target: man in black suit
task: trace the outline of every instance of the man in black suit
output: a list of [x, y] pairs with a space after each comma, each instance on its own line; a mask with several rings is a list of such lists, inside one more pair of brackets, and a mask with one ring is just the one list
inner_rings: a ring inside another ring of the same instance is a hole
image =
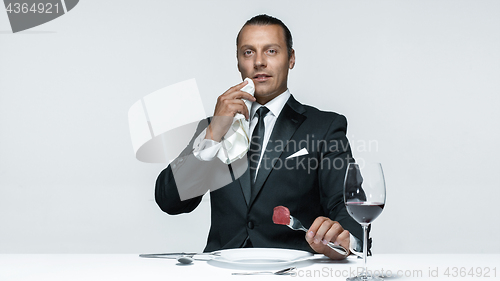
[[[208, 125], [202, 122], [189, 146], [158, 177], [155, 191], [156, 201], [162, 210], [170, 214], [186, 213], [195, 209], [201, 201], [201, 196], [181, 200], [179, 184], [184, 183], [181, 174], [195, 189], [202, 186], [216, 176], [213, 168], [221, 165], [229, 168], [231, 176], [225, 185], [211, 192], [211, 227], [205, 251], [243, 247], [267, 247], [299, 249], [323, 254], [333, 259], [346, 258], [328, 247], [326, 243], [331, 241], [348, 249], [355, 240], [359, 250], [362, 233], [361, 226], [349, 216], [343, 202], [343, 182], [347, 164], [352, 161], [351, 150], [346, 136], [347, 122], [344, 116], [331, 112], [326, 112], [298, 103], [287, 88], [288, 71], [294, 67], [295, 59], [290, 30], [279, 20], [266, 15], [260, 15], [248, 20], [237, 36], [237, 52], [238, 68], [243, 79], [250, 77], [256, 86], [254, 96], [240, 90], [246, 85], [246, 81], [230, 88], [218, 98], [213, 117]], [[230, 128], [234, 115], [243, 114], [250, 122], [250, 130], [253, 134], [248, 157], [227, 165], [216, 159], [215, 154], [221, 147], [221, 141]], [[273, 208], [280, 205], [288, 207], [292, 215], [310, 227], [304, 238], [304, 232], [294, 231], [285, 226], [274, 224], [272, 220]], [[242, 161], [250, 167], [237, 172]], [[184, 172], [177, 172], [182, 163], [188, 163]], [[253, 102], [249, 111], [243, 99]]]

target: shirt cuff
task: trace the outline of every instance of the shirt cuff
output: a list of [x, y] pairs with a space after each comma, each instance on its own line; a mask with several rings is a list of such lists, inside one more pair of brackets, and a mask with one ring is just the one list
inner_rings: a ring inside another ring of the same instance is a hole
[[357, 238], [351, 234], [350, 235], [350, 249], [355, 251], [358, 252], [362, 252], [362, 241]]
[[216, 156], [219, 150], [222, 146], [222, 144], [213, 140], [205, 138], [207, 129], [204, 129], [200, 134], [195, 140], [193, 146], [193, 153], [196, 158], [202, 161], [212, 161]]

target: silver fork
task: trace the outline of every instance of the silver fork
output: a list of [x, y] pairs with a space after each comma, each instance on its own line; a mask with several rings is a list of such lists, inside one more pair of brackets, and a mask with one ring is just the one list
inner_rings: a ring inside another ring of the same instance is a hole
[[[299, 220], [290, 215], [290, 222], [287, 226], [294, 230], [301, 230], [307, 233], [308, 229], [307, 229], [303, 226]], [[344, 256], [346, 256], [348, 255], [348, 251], [343, 247], [339, 245], [336, 245], [331, 242], [328, 242], [327, 246], [334, 250], [340, 254]]]
[[257, 275], [264, 274], [283, 275], [289, 275], [293, 274], [292, 271], [296, 269], [295, 267], [292, 267], [284, 269], [277, 271], [264, 271], [246, 272], [240, 272], [232, 273], [232, 275]]

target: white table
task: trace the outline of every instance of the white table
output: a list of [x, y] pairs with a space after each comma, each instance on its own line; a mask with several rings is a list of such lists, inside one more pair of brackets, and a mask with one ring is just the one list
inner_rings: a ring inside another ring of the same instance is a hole
[[[165, 259], [141, 258], [136, 254], [1, 254], [0, 259], [0, 280], [4, 281], [17, 280], [63, 280], [67, 281], [82, 280], [199, 280], [211, 278], [237, 280], [250, 279], [286, 279], [291, 278], [300, 279], [307, 278], [335, 280], [345, 280], [345, 276], [355, 273], [363, 264], [362, 260], [351, 257], [344, 261], [337, 262], [323, 259], [300, 263], [295, 271], [296, 276], [275, 276], [271, 275], [243, 276], [232, 276], [232, 272], [242, 271], [213, 266], [204, 261], [197, 261], [190, 265], [178, 265], [177, 261], [172, 259]], [[455, 254], [414, 254], [410, 255], [396, 254], [380, 254], [368, 258], [368, 270], [375, 270], [386, 275], [390, 273], [394, 276], [385, 280], [488, 280], [500, 280], [500, 254], [459, 255]], [[488, 270], [490, 277], [477, 277], [480, 270], [483, 276]], [[473, 272], [474, 276], [469, 275]]]

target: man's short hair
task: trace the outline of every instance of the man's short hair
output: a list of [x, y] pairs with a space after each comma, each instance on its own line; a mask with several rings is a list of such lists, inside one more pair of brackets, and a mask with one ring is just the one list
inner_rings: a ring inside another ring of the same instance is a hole
[[245, 26], [250, 25], [278, 25], [282, 27], [285, 38], [285, 41], [287, 45], [288, 56], [291, 57], [293, 48], [293, 42], [291, 33], [287, 26], [280, 20], [274, 17], [265, 14], [261, 14], [253, 17], [246, 22], [240, 30], [240, 33], [239, 31], [236, 41], [237, 46], [238, 44], [241, 31]]

